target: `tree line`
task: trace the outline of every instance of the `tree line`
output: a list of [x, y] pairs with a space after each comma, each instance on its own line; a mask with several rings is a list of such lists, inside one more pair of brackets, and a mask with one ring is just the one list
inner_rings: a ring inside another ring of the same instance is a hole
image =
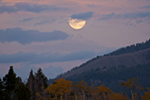
[[30, 71], [29, 76], [26, 83], [23, 83], [21, 78], [17, 76], [13, 69], [13, 66], [10, 66], [10, 68], [8, 72], [3, 78], [2, 80], [0, 77], [0, 100], [150, 100], [150, 90], [148, 87], [146, 91], [145, 91], [143, 87], [139, 85], [136, 78], [126, 79], [128, 80], [119, 84], [123, 87], [121, 88], [126, 88], [130, 90], [132, 96], [130, 99], [126, 94], [120, 93], [116, 93], [111, 90], [103, 84], [96, 86], [93, 84], [89, 85], [83, 80], [75, 83], [75, 82], [61, 78], [60, 78], [56, 80], [48, 86], [47, 81], [48, 81], [47, 77], [43, 74], [42, 70], [40, 67], [38, 70], [34, 75], [33, 70]]
[[13, 69], [13, 66], [10, 66], [10, 68], [8, 72], [8, 74], [7, 74], [3, 77], [3, 81], [0, 77], [0, 100], [36, 100], [36, 93], [43, 93], [44, 89], [48, 87], [47, 81], [49, 80], [47, 78], [43, 73], [41, 68], [37, 69], [39, 70], [34, 74], [33, 75], [33, 70], [30, 71], [29, 77], [27, 81], [27, 83], [23, 83], [21, 78], [18, 76], [17, 78], [17, 76]]
[[105, 56], [110, 56], [115, 55], [119, 55], [127, 53], [133, 53], [141, 50], [148, 49], [150, 46], [150, 39], [146, 41], [147, 42], [138, 43], [134, 45], [135, 44], [125, 47], [123, 47], [115, 51], [108, 54], [103, 55]]

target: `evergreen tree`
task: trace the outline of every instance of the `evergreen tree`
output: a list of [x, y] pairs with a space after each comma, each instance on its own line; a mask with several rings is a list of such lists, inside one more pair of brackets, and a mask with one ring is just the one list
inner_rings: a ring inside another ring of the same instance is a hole
[[37, 82], [38, 92], [42, 97], [46, 94], [45, 93], [44, 89], [48, 86], [47, 81], [48, 81], [47, 77], [44, 77], [46, 76], [42, 73], [42, 69], [40, 67], [37, 72], [38, 73], [35, 73], [36, 80]]
[[4, 87], [3, 82], [0, 77], [0, 100], [3, 100], [4, 96], [3, 98], [4, 92]]
[[[47, 88], [48, 87], [48, 83], [47, 83], [48, 80], [47, 77], [43, 74], [42, 69], [40, 68], [38, 69], [37, 73], [35, 73], [35, 76], [40, 86], [40, 88], [42, 84], [44, 85], [44, 88]], [[43, 81], [41, 82], [41, 81]], [[43, 83], [42, 83], [43, 82]]]
[[23, 84], [25, 83], [20, 83], [15, 89], [16, 94], [17, 92], [17, 98], [15, 99], [20, 100], [30, 100], [31, 96], [31, 92], [30, 91], [26, 86], [26, 85]]
[[36, 93], [38, 92], [37, 89], [37, 82], [35, 76], [33, 74], [33, 70], [31, 70], [29, 76], [27, 84], [26, 84], [31, 93], [31, 100], [35, 100], [36, 98]]
[[5, 96], [7, 100], [16, 98], [17, 95], [16, 94], [14, 90], [17, 85], [21, 82], [21, 78], [20, 77], [16, 77], [16, 74], [13, 69], [13, 66], [10, 66], [10, 68], [8, 72], [9, 73], [4, 76], [6, 77], [3, 77], [4, 86], [5, 88], [5, 92], [6, 96]]

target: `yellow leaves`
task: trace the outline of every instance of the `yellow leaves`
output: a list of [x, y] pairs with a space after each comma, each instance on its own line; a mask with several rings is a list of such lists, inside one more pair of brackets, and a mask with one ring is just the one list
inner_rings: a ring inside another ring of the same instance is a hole
[[51, 83], [49, 87], [47, 87], [47, 92], [54, 94], [56, 94], [54, 93], [58, 90], [57, 89], [56, 85], [52, 84]]
[[144, 92], [144, 96], [142, 96], [142, 100], [150, 100], [150, 89], [148, 88], [147, 87], [148, 92]]
[[41, 100], [41, 95], [38, 93], [36, 93], [36, 100]]
[[[123, 94], [119, 93], [115, 93], [112, 91], [107, 87], [103, 84], [99, 86], [94, 86], [91, 88], [85, 81], [81, 81], [74, 85], [73, 87], [72, 82], [73, 81], [66, 80], [62, 78], [60, 78], [53, 83], [55, 84], [50, 84], [50, 85], [45, 91], [45, 95], [38, 93], [36, 93], [37, 99], [35, 100], [65, 100], [63, 99], [68, 100], [66, 99], [71, 100], [104, 100], [130, 100], [128, 96], [124, 96]], [[121, 83], [122, 86], [125, 87], [129, 88], [131, 91], [132, 99], [134, 100], [138, 100], [138, 95], [135, 90], [142, 90], [142, 89], [138, 84], [136, 80], [136, 78], [133, 78], [129, 79], [125, 82]], [[142, 100], [150, 100], [150, 89], [148, 87], [148, 90], [149, 92], [145, 92], [145, 94], [146, 95], [142, 96]]]
[[122, 95], [124, 94], [118, 93], [111, 93], [108, 98], [110, 99], [108, 100], [131, 100], [126, 96]]
[[144, 90], [144, 88], [138, 84], [137, 80], [136, 82], [137, 78], [130, 78], [132, 79], [127, 79], [127, 81], [119, 84], [123, 87], [127, 87], [128, 89], [132, 89], [133, 88], [139, 90]]
[[103, 84], [98, 87], [97, 88], [97, 92], [99, 93], [100, 92], [107, 93], [111, 93], [112, 92], [107, 86], [106, 88], [104, 84]]
[[91, 93], [91, 87], [89, 86], [88, 85], [85, 81], [81, 80], [83, 81], [81, 81], [76, 84], [74, 90], [77, 92], [74, 92], [74, 93], [77, 98], [77, 94], [80, 99], [81, 96], [82, 99], [80, 100], [86, 100], [86, 96], [89, 96]]
[[64, 95], [66, 93], [70, 93], [73, 85], [72, 86], [72, 82], [68, 80], [68, 81], [62, 78], [61, 78], [57, 80], [56, 79], [55, 84], [50, 84], [50, 85], [47, 89], [47, 91], [53, 95]]
[[127, 81], [119, 84], [123, 87], [126, 87], [130, 89], [132, 89], [132, 87], [137, 85], [137, 81], [135, 80], [138, 78], [130, 78], [132, 79], [127, 79]]
[[68, 80], [68, 81], [62, 78], [60, 78], [60, 79], [55, 81], [55, 84], [57, 84], [58, 88], [65, 93], [69, 93], [71, 90], [72, 86], [72, 82]]
[[136, 92], [137, 91], [142, 91], [145, 89], [141, 86], [140, 86], [136, 80], [138, 78], [130, 78], [132, 79], [127, 79], [127, 81], [120, 84], [122, 87], [125, 87], [131, 90], [132, 99], [134, 100], [138, 100], [138, 96]]
[[96, 98], [94, 99], [98, 99], [99, 98], [101, 100], [107, 100], [109, 95], [113, 92], [107, 87], [106, 88], [104, 84], [103, 84], [99, 86], [94, 88], [93, 91], [94, 98], [95, 96]]
[[106, 88], [104, 84], [101, 85], [97, 87], [96, 88], [95, 94], [96, 93], [98, 93], [98, 97], [102, 100], [130, 100], [128, 97], [123, 95], [124, 94], [119, 93], [115, 93], [112, 91], [107, 87]]
[[76, 84], [76, 88], [77, 88], [84, 91], [90, 91], [90, 88], [92, 87], [88, 86], [88, 84], [84, 81], [83, 80], [81, 81]]

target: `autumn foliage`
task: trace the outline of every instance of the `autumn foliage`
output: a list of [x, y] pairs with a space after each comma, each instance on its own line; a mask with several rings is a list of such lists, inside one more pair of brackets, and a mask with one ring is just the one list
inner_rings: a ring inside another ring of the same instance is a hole
[[[130, 91], [131, 97], [128, 97], [127, 95], [120, 92], [121, 93], [115, 93], [103, 84], [102, 84], [99, 86], [95, 86], [94, 84], [90, 85], [86, 83], [87, 82], [83, 80], [78, 82], [72, 82], [72, 81], [61, 78], [57, 79], [53, 84], [51, 83], [48, 87], [47, 81], [47, 77], [42, 73], [42, 69], [40, 67], [37, 72], [37, 73], [34, 74], [32, 70], [31, 71], [28, 78], [27, 83], [23, 83], [20, 77], [16, 77], [16, 75], [14, 71], [13, 70], [13, 66], [11, 66], [9, 72], [5, 76], [2, 81], [1, 77], [0, 80], [0, 100], [150, 100], [150, 90], [148, 87], [145, 93], [144, 90], [144, 88], [138, 84], [137, 79], [137, 78], [126, 79], [128, 80], [119, 84], [123, 87], [121, 88], [126, 88]], [[140, 94], [143, 93], [142, 95]]]
[[61, 78], [57, 80], [52, 84], [50, 84], [50, 86], [45, 89], [45, 94], [47, 94], [45, 97], [44, 95], [42, 99], [41, 96], [38, 92], [37, 95], [37, 99], [35, 100], [131, 100], [128, 97], [123, 95], [124, 94], [119, 93], [115, 93], [112, 91], [107, 87], [105, 87], [105, 85], [96, 86], [92, 87], [90, 86], [84, 81], [83, 80], [79, 82], [76, 82], [78, 83], [73, 85], [71, 81], [63, 79], [64, 78]]

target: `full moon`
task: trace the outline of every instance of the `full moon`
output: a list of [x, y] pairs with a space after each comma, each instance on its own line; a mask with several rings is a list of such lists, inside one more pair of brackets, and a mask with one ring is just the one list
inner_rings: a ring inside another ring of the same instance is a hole
[[74, 29], [79, 29], [83, 28], [86, 22], [85, 20], [75, 19], [69, 19], [69, 25]]

